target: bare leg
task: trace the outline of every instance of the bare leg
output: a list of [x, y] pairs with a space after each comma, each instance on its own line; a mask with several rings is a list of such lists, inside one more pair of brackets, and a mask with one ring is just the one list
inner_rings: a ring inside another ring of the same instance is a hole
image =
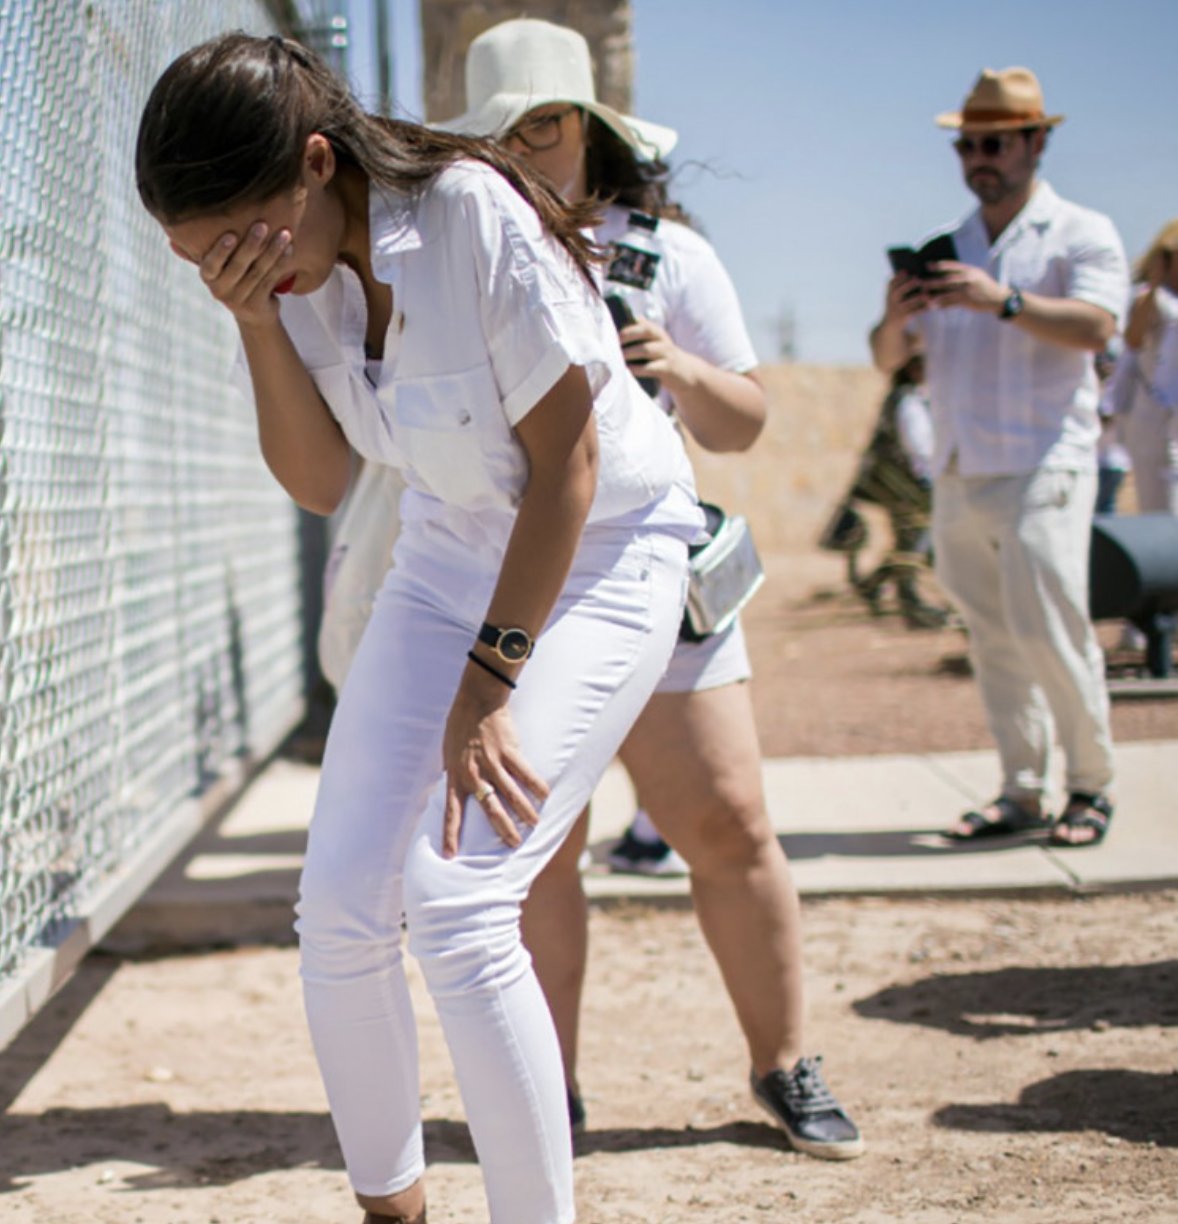
[[578, 864], [588, 839], [589, 811], [586, 807], [561, 848], [536, 879], [522, 908], [521, 925], [523, 940], [532, 957], [534, 969], [550, 1008], [559, 1040], [568, 1088], [579, 1094], [576, 1065], [578, 1048], [579, 1018], [588, 952], [588, 908]]
[[803, 1050], [804, 1006], [800, 908], [790, 869], [770, 823], [763, 794], [760, 753], [748, 685], [739, 683], [693, 693], [655, 694], [637, 721], [620, 752], [642, 802], [664, 837], [689, 863], [697, 917], [721, 972], [749, 1047], [753, 1067], [758, 1076], [792, 1065]]

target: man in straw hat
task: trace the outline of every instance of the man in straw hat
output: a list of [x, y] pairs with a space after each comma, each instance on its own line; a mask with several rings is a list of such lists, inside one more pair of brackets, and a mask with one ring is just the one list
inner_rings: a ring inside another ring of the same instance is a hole
[[[1099, 432], [1094, 358], [1115, 334], [1128, 297], [1128, 272], [1121, 241], [1108, 218], [1060, 198], [1037, 173], [1049, 133], [1064, 117], [1046, 112], [1038, 79], [1027, 68], [982, 71], [960, 112], [939, 115], [937, 125], [959, 132], [953, 145], [979, 207], [949, 231], [958, 259], [933, 263], [924, 280], [899, 271], [888, 284], [884, 315], [870, 335], [875, 364], [890, 373], [917, 351], [925, 351], [935, 434], [933, 531], [937, 576], [960, 607], [969, 631], [973, 662], [1004, 773], [998, 798], [958, 819], [945, 836], [961, 841], [1049, 828], [1052, 841], [1066, 846], [1095, 845], [1103, 839], [1113, 812], [1107, 793], [1114, 769], [1103, 663], [1088, 612], [1088, 558], [1096, 479], [1094, 451]], [[1057, 735], [1065, 751], [1067, 803], [1053, 826], [1043, 808], [1052, 748]]]

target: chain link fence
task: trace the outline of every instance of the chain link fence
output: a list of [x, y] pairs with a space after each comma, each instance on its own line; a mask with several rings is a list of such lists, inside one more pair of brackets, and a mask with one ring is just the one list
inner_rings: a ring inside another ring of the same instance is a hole
[[246, 0], [0, 0], [0, 422], [0, 987], [18, 977], [33, 950], [59, 942], [107, 879], [239, 761], [271, 751], [302, 711], [303, 655], [297, 522], [293, 507], [259, 460], [253, 412], [228, 386], [236, 342], [230, 319], [211, 302], [191, 269], [174, 258], [134, 192], [133, 151], [139, 113], [152, 82], [178, 51], [225, 28], [273, 31], [272, 6]]

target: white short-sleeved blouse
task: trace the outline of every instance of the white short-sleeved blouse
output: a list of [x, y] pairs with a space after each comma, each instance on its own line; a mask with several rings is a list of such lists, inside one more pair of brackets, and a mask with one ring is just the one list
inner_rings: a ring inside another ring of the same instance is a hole
[[543, 227], [536, 213], [495, 170], [478, 162], [461, 162], [443, 171], [416, 197], [370, 188], [370, 235], [374, 275], [393, 289], [393, 309], [376, 387], [365, 373], [366, 306], [359, 278], [342, 264], [315, 293], [281, 299], [281, 319], [316, 385], [353, 448], [364, 458], [401, 469], [408, 489], [401, 509], [406, 524], [423, 518], [441, 521], [461, 538], [505, 541], [527, 481], [527, 459], [512, 429], [573, 364], [585, 368], [592, 388], [600, 452], [598, 484], [588, 523], [648, 523], [694, 539], [701, 524], [689, 462], [674, 429], [627, 373], [607, 310], [560, 244]]
[[[990, 315], [956, 307], [924, 311], [915, 326], [927, 346], [927, 377], [935, 433], [934, 473], [941, 473], [953, 458], [963, 476], [1022, 475], [1041, 467], [1082, 470], [1094, 467], [1099, 389], [1091, 353], [1043, 341], [1011, 323]], [[1108, 217], [1060, 198], [1046, 182], [1040, 182], [1023, 210], [991, 244], [978, 209], [951, 231], [961, 261], [984, 269], [1001, 284], [1035, 294], [1079, 300], [1099, 306], [1120, 321], [1128, 301], [1128, 267], [1120, 238]]]

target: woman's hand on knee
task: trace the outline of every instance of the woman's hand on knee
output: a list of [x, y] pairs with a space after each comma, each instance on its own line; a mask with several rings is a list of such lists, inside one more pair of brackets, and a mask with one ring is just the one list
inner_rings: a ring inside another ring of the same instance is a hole
[[447, 781], [442, 850], [445, 857], [453, 857], [457, 853], [467, 797], [475, 798], [495, 833], [513, 849], [522, 843], [519, 825], [534, 827], [540, 819], [532, 798], [542, 802], [548, 795], [548, 786], [522, 756], [507, 706], [484, 709], [478, 699], [460, 689], [448, 718], [443, 747], [443, 760]]

